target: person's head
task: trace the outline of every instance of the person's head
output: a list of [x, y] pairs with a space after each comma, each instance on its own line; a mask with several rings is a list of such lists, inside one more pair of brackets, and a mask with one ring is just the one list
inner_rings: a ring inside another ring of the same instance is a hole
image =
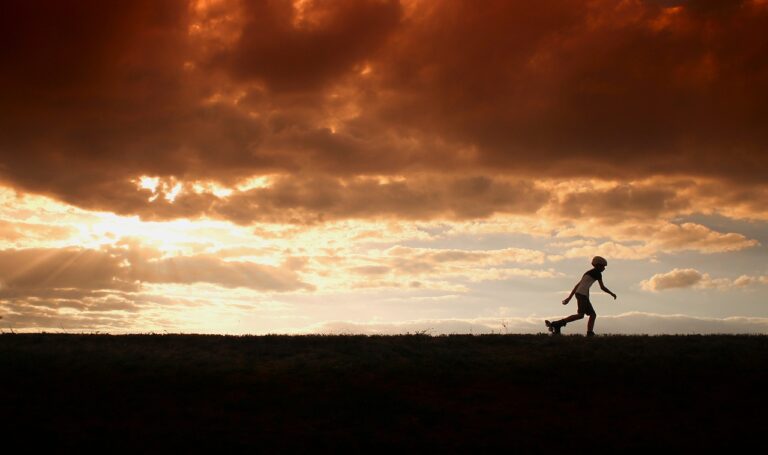
[[607, 266], [608, 262], [605, 258], [599, 256], [595, 256], [592, 260], [591, 264], [597, 269], [602, 272], [603, 271], [604, 271]]

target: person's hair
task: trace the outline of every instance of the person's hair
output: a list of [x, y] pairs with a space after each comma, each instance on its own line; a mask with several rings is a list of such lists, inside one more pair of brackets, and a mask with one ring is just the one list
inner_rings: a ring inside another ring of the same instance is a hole
[[608, 263], [606, 259], [600, 256], [596, 256], [592, 259], [591, 264], [594, 266], [602, 265], [603, 266], [607, 266]]

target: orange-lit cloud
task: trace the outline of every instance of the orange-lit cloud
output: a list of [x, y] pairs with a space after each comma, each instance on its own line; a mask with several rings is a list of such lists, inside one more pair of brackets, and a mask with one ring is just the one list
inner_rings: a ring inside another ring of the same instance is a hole
[[[314, 185], [339, 186], [338, 177], [392, 175], [406, 178], [405, 188], [416, 191], [424, 181], [410, 182], [414, 172], [476, 176], [506, 195], [518, 188], [494, 187], [496, 175], [515, 175], [519, 179], [578, 177], [626, 180], [662, 175], [709, 177], [737, 198], [740, 191], [765, 192], [768, 102], [765, 82], [768, 58], [762, 37], [768, 25], [768, 9], [763, 3], [748, 1], [667, 2], [602, 0], [588, 3], [557, 0], [535, 2], [416, 2], [378, 1], [236, 2], [136, 1], [113, 7], [92, 0], [64, 6], [57, 2], [3, 2], [0, 24], [0, 83], [5, 88], [0, 111], [0, 176], [11, 185], [87, 208], [164, 217], [211, 215], [240, 220], [258, 219], [260, 192], [221, 206], [213, 194], [186, 192], [173, 201], [147, 199], [150, 192], [133, 184], [141, 175], [175, 179], [181, 182], [212, 181], [229, 186], [255, 175], [299, 173], [306, 177], [289, 189], [302, 205], [321, 204], [302, 192]], [[466, 199], [444, 209], [461, 217], [487, 205], [477, 187], [455, 188], [456, 179], [432, 179], [436, 194], [464, 193]], [[605, 195], [607, 204], [621, 204], [622, 198], [656, 211], [671, 193], [669, 188], [646, 189], [629, 196], [620, 187]], [[366, 216], [355, 204], [368, 187], [358, 183], [335, 201], [331, 216]], [[565, 213], [578, 214], [579, 197], [562, 201]], [[278, 198], [277, 210], [291, 200]]]
[[675, 269], [669, 272], [655, 275], [649, 279], [641, 283], [641, 287], [646, 290], [654, 291], [677, 288], [684, 288], [691, 287], [700, 283], [709, 277], [694, 269]]
[[302, 266], [294, 261], [278, 267], [247, 262], [227, 261], [208, 255], [163, 257], [160, 251], [134, 244], [124, 244], [97, 250], [81, 249], [44, 249], [0, 250], [0, 279], [3, 296], [14, 295], [19, 291], [40, 290], [131, 291], [138, 291], [143, 283], [174, 283], [189, 284], [203, 282], [226, 287], [243, 287], [259, 290], [284, 291], [311, 288], [296, 276], [295, 268]]
[[695, 269], [674, 269], [665, 273], [656, 274], [647, 280], [643, 280], [640, 284], [641, 288], [645, 290], [654, 292], [671, 289], [692, 288], [726, 290], [736, 288], [744, 288], [755, 285], [762, 284], [768, 284], [768, 275], [757, 276], [742, 275], [734, 279], [724, 278], [714, 278], [707, 273], [703, 273]]

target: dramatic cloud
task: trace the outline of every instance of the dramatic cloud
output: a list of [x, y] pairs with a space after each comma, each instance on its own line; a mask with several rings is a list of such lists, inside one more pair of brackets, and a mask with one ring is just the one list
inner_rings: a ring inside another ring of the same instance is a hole
[[212, 207], [216, 214], [232, 220], [246, 224], [253, 221], [311, 223], [351, 218], [464, 219], [490, 216], [496, 212], [530, 214], [534, 213], [547, 202], [549, 193], [529, 183], [517, 181], [498, 181], [478, 176], [479, 177], [390, 179], [360, 178], [347, 181], [325, 178], [306, 180], [294, 178], [278, 178], [266, 187], [252, 189], [232, 196], [225, 201]]
[[372, 1], [343, 0], [334, 2], [312, 1], [308, 2], [252, 1], [242, 3], [243, 25], [240, 35], [232, 49], [224, 50], [224, 57], [234, 74], [247, 80], [260, 80], [276, 91], [297, 90], [312, 90], [334, 82], [349, 73], [355, 66], [374, 56], [389, 37], [398, 27], [401, 16], [401, 7], [397, 0]]
[[764, 181], [757, 169], [767, 164], [758, 151], [764, 148], [765, 90], [759, 86], [766, 73], [765, 52], [760, 31], [768, 22], [768, 10], [763, 2], [715, 1], [722, 8], [699, 8], [691, 1], [676, 7], [665, 7], [654, 1], [605, 1], [592, 2], [546, 1], [532, 5], [522, 2], [447, 2], [416, 9], [392, 52], [381, 68], [386, 85], [396, 94], [385, 111], [390, 117], [478, 148], [477, 162], [510, 169], [562, 175], [633, 176], [679, 172]]
[[[298, 200], [293, 210], [316, 209], [324, 203], [305, 192], [318, 185], [328, 185], [329, 217], [360, 217], [378, 209], [361, 209], [369, 183], [353, 184], [344, 197], [332, 197], [341, 176], [401, 176], [403, 187], [378, 188], [384, 214], [394, 213], [388, 198], [415, 195], [417, 203], [430, 201], [413, 173], [478, 175], [463, 187], [451, 179], [434, 179], [438, 205], [419, 216], [480, 216], [495, 211], [535, 210], [541, 199], [522, 206], [518, 197], [526, 188], [495, 186], [493, 174], [514, 174], [520, 178], [585, 177], [622, 180], [660, 175], [709, 177], [727, 183], [736, 200], [739, 190], [765, 192], [768, 103], [768, 50], [761, 39], [768, 24], [768, 5], [756, 0], [667, 3], [648, 0], [576, 2], [568, 0], [529, 2], [306, 1], [133, 1], [117, 6], [91, 0], [67, 4], [10, 0], [0, 6], [0, 83], [4, 87], [0, 112], [0, 177], [14, 186], [88, 208], [171, 217], [214, 215], [237, 220], [258, 220], [260, 208], [273, 213], [290, 200], [256, 190], [220, 207], [211, 193], [185, 194], [170, 209], [133, 183], [141, 176], [171, 177], [187, 184], [202, 180], [232, 186], [254, 175], [300, 173], [308, 177], [293, 186], [281, 182], [277, 186]], [[607, 192], [596, 207], [607, 214], [628, 206], [651, 213], [687, 206], [666, 188], [630, 190], [621, 186]], [[562, 200], [563, 213], [579, 216], [582, 194]], [[452, 205], [439, 200], [459, 191], [465, 199]], [[408, 208], [397, 205], [395, 213], [409, 216]]]

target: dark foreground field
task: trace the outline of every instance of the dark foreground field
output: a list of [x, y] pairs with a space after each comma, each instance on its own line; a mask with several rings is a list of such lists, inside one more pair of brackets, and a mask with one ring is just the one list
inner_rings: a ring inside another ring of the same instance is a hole
[[43, 446], [66, 450], [88, 449], [154, 451], [169, 449], [219, 450], [249, 448], [272, 451], [299, 450], [321, 452], [351, 449], [450, 451], [516, 450], [565, 453], [625, 450], [722, 448], [732, 452], [738, 445], [756, 441], [764, 448], [768, 378], [768, 337], [748, 336], [612, 337], [588, 338], [504, 335], [431, 337], [425, 336], [365, 337], [361, 336], [239, 337], [163, 335], [124, 336], [32, 334], [0, 335], [0, 430], [5, 448], [20, 440], [29, 448]]

